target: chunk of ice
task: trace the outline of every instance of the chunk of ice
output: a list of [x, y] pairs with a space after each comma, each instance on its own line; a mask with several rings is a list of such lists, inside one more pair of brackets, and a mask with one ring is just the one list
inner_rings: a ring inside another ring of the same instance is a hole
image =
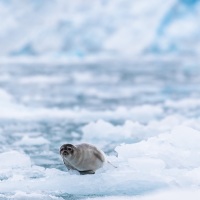
[[27, 168], [31, 166], [31, 162], [30, 158], [26, 155], [18, 152], [16, 151], [8, 151], [10, 152], [5, 152], [0, 154], [0, 169], [8, 168], [12, 169], [13, 168]]

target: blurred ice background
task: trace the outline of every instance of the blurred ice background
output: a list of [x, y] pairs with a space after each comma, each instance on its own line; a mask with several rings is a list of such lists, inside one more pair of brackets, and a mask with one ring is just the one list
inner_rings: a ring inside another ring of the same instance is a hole
[[29, 0], [0, 0], [0, 45], [1, 43], [0, 55], [5, 57], [28, 56], [46, 56], [50, 57], [71, 56], [76, 56], [80, 57], [89, 56], [131, 56], [151, 54], [167, 54], [198, 55], [199, 51], [200, 35], [199, 23], [200, 13], [200, 5], [198, 0], [143, 0], [139, 1], [121, 0], [84, 0], [86, 1], [76, 0], [71, 2], [64, 0], [37, 0], [33, 1]]
[[[200, 168], [200, 64], [199, 60], [200, 48], [200, 0], [194, 0], [87, 0], [76, 0], [72, 1], [62, 0], [0, 0], [0, 199], [4, 200], [13, 199], [46, 199], [127, 199], [186, 199], [191, 198], [195, 200], [199, 198]], [[59, 146], [64, 143], [79, 143], [81, 142], [91, 143], [102, 149], [108, 155], [108, 159], [119, 168], [114, 169], [110, 166], [106, 166], [94, 175], [82, 176], [68, 172], [59, 155]]]

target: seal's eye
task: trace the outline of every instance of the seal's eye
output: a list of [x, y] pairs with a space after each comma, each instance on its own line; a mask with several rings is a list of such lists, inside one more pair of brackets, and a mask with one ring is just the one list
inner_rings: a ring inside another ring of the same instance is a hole
[[69, 151], [72, 151], [72, 148], [71, 147], [67, 147], [68, 152]]
[[64, 150], [64, 147], [61, 147], [60, 150], [60, 152]]

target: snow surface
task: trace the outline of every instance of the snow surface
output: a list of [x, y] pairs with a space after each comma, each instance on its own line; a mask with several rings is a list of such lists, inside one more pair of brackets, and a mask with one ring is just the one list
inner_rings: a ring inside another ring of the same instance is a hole
[[[17, 151], [6, 151], [0, 154], [0, 160], [2, 160], [0, 167], [1, 171], [0, 175], [1, 179], [0, 185], [1, 193], [5, 193], [21, 191], [28, 193], [46, 191], [46, 193], [53, 194], [61, 193], [90, 195], [94, 194], [99, 195], [114, 195], [127, 194], [132, 195], [137, 194], [141, 194], [148, 191], [157, 190], [163, 188], [171, 188], [175, 187], [182, 188], [198, 187], [199, 183], [200, 166], [200, 150], [199, 146], [200, 132], [191, 128], [184, 126], [177, 126], [171, 131], [154, 136], [136, 143], [119, 145], [115, 149], [118, 155], [117, 157], [113, 156], [108, 156], [108, 158], [117, 168], [107, 165], [102, 169], [98, 170], [95, 175], [83, 176], [66, 172], [53, 168], [48, 168], [40, 167], [34, 164], [32, 166], [30, 157]], [[31, 145], [30, 141], [25, 145]], [[105, 130], [102, 127], [102, 132]], [[109, 138], [112, 142], [112, 137]], [[41, 140], [37, 142], [40, 144]]]
[[116, 197], [118, 196], [111, 197], [93, 198], [87, 198], [87, 200], [91, 199], [100, 200], [161, 200], [178, 199], [187, 200], [189, 199], [198, 200], [200, 195], [200, 191], [198, 190], [193, 189], [189, 190], [186, 189], [182, 190], [173, 190], [165, 191], [154, 194], [141, 196], [135, 197], [130, 197], [126, 196]]

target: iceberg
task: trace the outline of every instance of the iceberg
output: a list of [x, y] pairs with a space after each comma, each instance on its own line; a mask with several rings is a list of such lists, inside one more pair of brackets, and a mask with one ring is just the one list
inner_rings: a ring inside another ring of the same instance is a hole
[[65, 56], [72, 57], [86, 57], [91, 55], [128, 56], [149, 54], [168, 54], [179, 53], [184, 54], [186, 53], [194, 55], [199, 54], [199, 30], [200, 4], [198, 0], [171, 0], [167, 1], [161, 0], [138, 1], [124, 0], [113, 0], [109, 1], [99, 0], [94, 1], [88, 0], [83, 2], [79, 0], [72, 2], [62, 0], [42, 1], [8, 1], [0, 0], [0, 42], [2, 47], [0, 53], [1, 57], [31, 56], [38, 57], [44, 56], [57, 58]]

